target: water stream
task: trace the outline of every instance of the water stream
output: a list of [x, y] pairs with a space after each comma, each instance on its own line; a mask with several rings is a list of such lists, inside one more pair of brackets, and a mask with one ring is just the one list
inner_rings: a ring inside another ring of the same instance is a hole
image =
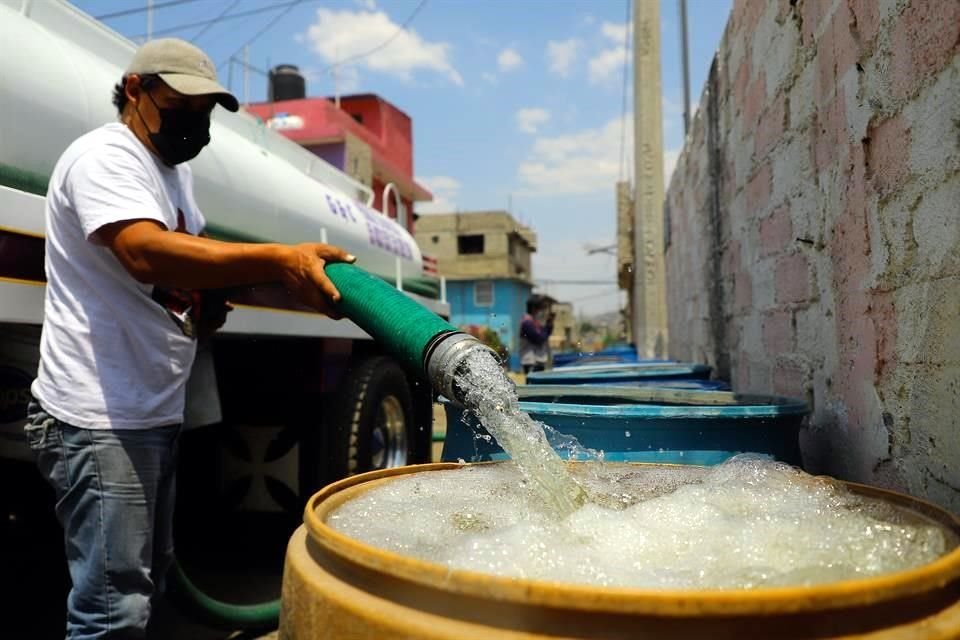
[[[558, 517], [568, 516], [585, 503], [586, 497], [584, 490], [568, 471], [567, 466], [550, 444], [543, 426], [521, 410], [514, 386], [492, 354], [478, 349], [467, 357], [464, 373], [458, 380], [467, 408], [475, 414], [486, 429], [516, 464], [526, 481], [540, 498], [545, 509]], [[567, 446], [577, 446], [573, 442]]]

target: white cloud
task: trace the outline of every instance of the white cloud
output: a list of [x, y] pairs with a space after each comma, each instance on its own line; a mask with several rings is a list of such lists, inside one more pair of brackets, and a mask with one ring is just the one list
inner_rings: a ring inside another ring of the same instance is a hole
[[[621, 176], [621, 140], [623, 141], [624, 163], [623, 174], [629, 181], [633, 182], [633, 127], [632, 116], [627, 116], [625, 130], [619, 117], [612, 119], [600, 128], [583, 130], [559, 136], [537, 138], [529, 155], [518, 167], [518, 179], [525, 188], [524, 195], [539, 196], [583, 194], [613, 191], [615, 184]], [[664, 151], [663, 166], [666, 187], [679, 155], [680, 149], [669, 149]]]
[[589, 79], [592, 84], [600, 84], [607, 83], [616, 79], [622, 79], [622, 73], [625, 57], [624, 48], [620, 48], [608, 49], [603, 51], [590, 59], [588, 65], [589, 75]]
[[501, 51], [497, 58], [497, 61], [500, 71], [507, 72], [515, 70], [523, 64], [523, 59], [513, 48], [508, 48]]
[[628, 26], [627, 23], [614, 23], [604, 22], [601, 26], [601, 31], [604, 37], [610, 40], [614, 43], [622, 46], [627, 35], [628, 29], [633, 27]]
[[[581, 194], [613, 189], [620, 172], [621, 118], [617, 117], [598, 129], [589, 129], [560, 136], [536, 138], [531, 154], [519, 165], [519, 179], [531, 193], [540, 195]], [[632, 118], [628, 118], [623, 140], [627, 151], [633, 146]]]
[[588, 63], [589, 79], [591, 83], [596, 84], [610, 83], [614, 79], [622, 81], [622, 76], [624, 64], [630, 65], [630, 58], [625, 41], [628, 31], [633, 28], [625, 23], [614, 23], [604, 22], [601, 26], [601, 33], [606, 41], [605, 48], [595, 55], [591, 57]]
[[417, 182], [424, 184], [430, 190], [434, 197], [433, 201], [416, 204], [415, 209], [417, 213], [426, 215], [438, 213], [449, 213], [457, 210], [456, 202], [461, 186], [460, 181], [448, 176], [432, 176], [428, 177], [417, 177]]
[[579, 50], [582, 44], [580, 40], [576, 38], [569, 38], [571, 39], [560, 41], [549, 41], [547, 45], [547, 56], [549, 63], [549, 70], [554, 73], [563, 77], [567, 76], [571, 67], [575, 61]]
[[398, 77], [405, 80], [410, 80], [414, 71], [425, 70], [442, 74], [459, 87], [463, 84], [462, 77], [450, 61], [450, 44], [443, 42], [428, 42], [411, 29], [401, 29], [385, 12], [318, 9], [316, 22], [309, 26], [306, 33], [312, 49], [330, 64], [366, 53], [377, 43], [393, 38], [387, 46], [350, 64]]
[[515, 116], [517, 124], [519, 130], [525, 133], [536, 133], [539, 126], [549, 121], [551, 117], [550, 111], [540, 108], [521, 108], [516, 112]]

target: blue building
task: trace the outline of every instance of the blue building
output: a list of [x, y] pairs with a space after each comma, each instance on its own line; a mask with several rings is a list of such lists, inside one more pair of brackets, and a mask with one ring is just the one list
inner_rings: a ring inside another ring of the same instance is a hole
[[500, 279], [468, 280], [455, 280], [447, 282], [447, 299], [451, 309], [451, 322], [488, 342], [490, 337], [483, 335], [483, 329], [488, 328], [496, 334], [500, 343], [505, 347], [510, 369], [516, 371], [520, 370], [518, 350], [519, 326], [525, 310], [526, 301], [531, 294], [531, 284], [525, 281], [504, 278]]
[[451, 322], [489, 343], [499, 343], [507, 353], [510, 370], [520, 371], [518, 350], [519, 328], [527, 301], [532, 292], [531, 256], [536, 250], [536, 235], [531, 229], [519, 223], [506, 211], [481, 211], [460, 213], [420, 215], [416, 222], [415, 237], [424, 254], [436, 259], [438, 273], [446, 278], [446, 296], [451, 309]]

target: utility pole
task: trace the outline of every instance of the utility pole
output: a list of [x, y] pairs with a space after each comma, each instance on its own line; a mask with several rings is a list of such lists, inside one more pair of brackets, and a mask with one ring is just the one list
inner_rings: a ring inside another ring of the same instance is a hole
[[683, 88], [683, 111], [684, 135], [686, 136], [689, 130], [691, 117], [690, 108], [691, 104], [690, 95], [689, 64], [688, 30], [687, 11], [687, 0], [678, 0], [680, 24], [681, 64]]
[[640, 358], [659, 358], [667, 355], [667, 325], [663, 244], [663, 203], [664, 199], [660, 51], [660, 14], [658, 1], [634, 0], [634, 68], [635, 206], [632, 317], [632, 335]]

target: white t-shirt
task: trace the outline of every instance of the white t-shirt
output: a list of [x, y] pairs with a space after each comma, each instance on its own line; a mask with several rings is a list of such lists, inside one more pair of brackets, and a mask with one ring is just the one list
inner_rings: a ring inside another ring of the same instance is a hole
[[155, 300], [162, 291], [134, 280], [109, 249], [98, 243], [94, 233], [106, 224], [131, 219], [155, 219], [169, 229], [198, 235], [206, 223], [192, 197], [192, 174], [186, 163], [168, 168], [121, 123], [110, 123], [79, 138], [61, 156], [51, 176], [46, 202], [46, 294], [38, 376], [31, 391], [48, 413], [70, 425], [94, 429], [139, 429], [180, 423], [183, 419], [186, 383], [195, 355], [196, 341], [184, 333], [168, 310]]

